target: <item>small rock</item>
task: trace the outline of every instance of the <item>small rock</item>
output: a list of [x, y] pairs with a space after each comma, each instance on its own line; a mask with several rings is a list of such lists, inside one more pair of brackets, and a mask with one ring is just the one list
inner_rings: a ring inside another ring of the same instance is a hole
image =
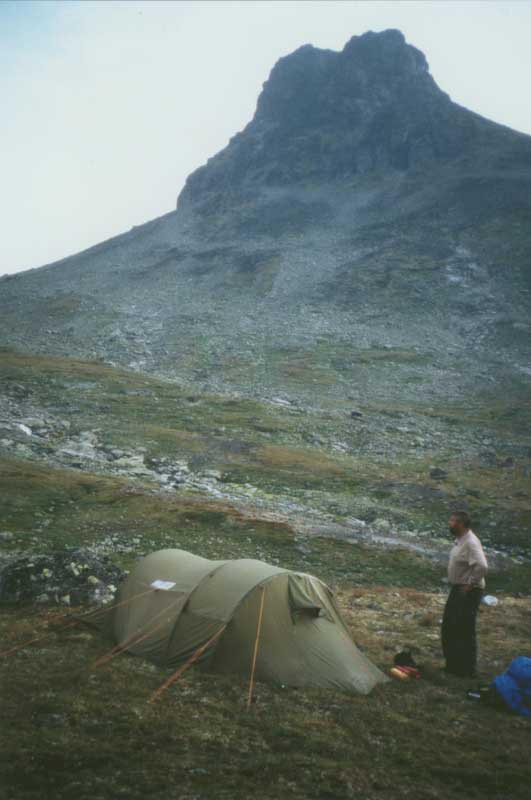
[[211, 470], [205, 470], [200, 473], [202, 477], [209, 478], [215, 480], [220, 480], [222, 476], [221, 472], [215, 470], [209, 469]]
[[16, 427], [20, 429], [24, 434], [28, 436], [32, 436], [32, 430], [27, 426], [22, 423], [16, 423]]
[[29, 418], [23, 418], [22, 423], [30, 429], [41, 429], [46, 427], [45, 421], [41, 418], [36, 418], [33, 417]]
[[363, 520], [357, 518], [351, 517], [353, 518], [347, 518], [345, 521], [347, 524], [356, 527], [365, 528], [367, 523]]
[[285, 407], [289, 407], [292, 405], [291, 401], [284, 398], [278, 397], [274, 397], [269, 400], [270, 404], [271, 403], [278, 406]]
[[5, 541], [3, 542], [11, 541], [14, 539], [14, 535], [12, 532], [6, 531], [2, 531], [4, 532], [0, 532], [0, 541]]
[[430, 478], [437, 480], [443, 480], [447, 478], [449, 474], [445, 470], [438, 467], [431, 467], [429, 473]]
[[352, 410], [350, 413], [350, 417], [354, 419], [362, 418], [363, 417], [363, 413], [357, 410]]

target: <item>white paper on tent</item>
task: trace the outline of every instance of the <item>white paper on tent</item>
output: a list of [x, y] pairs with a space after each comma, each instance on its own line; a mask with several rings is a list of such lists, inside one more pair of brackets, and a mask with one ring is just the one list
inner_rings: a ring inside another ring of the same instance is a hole
[[160, 580], [156, 580], [151, 583], [151, 587], [155, 589], [164, 590], [169, 590], [175, 586], [175, 582]]

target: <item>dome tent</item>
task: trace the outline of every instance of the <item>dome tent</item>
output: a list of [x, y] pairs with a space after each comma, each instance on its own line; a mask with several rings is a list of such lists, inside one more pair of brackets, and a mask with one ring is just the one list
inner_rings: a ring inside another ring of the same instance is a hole
[[113, 637], [119, 647], [162, 665], [178, 666], [204, 646], [201, 659], [211, 671], [249, 675], [261, 606], [260, 644], [256, 664], [256, 678], [294, 686], [327, 687], [366, 694], [377, 684], [388, 679], [356, 647], [326, 585], [317, 578], [250, 559], [211, 561], [178, 549], [167, 549], [153, 553], [142, 559], [123, 583], [109, 622]]

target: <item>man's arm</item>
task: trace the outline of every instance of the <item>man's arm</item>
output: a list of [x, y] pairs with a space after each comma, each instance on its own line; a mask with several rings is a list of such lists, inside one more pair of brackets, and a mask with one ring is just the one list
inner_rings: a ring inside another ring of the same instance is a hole
[[470, 573], [467, 584], [464, 587], [464, 591], [467, 592], [482, 585], [482, 580], [487, 576], [488, 566], [481, 544], [475, 542], [471, 542], [468, 549], [468, 564], [470, 568]]

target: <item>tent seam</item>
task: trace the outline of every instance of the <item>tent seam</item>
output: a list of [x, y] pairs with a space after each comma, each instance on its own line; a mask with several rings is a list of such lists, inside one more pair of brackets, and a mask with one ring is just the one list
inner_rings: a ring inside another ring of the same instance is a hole
[[[249, 589], [240, 599], [233, 609], [229, 619], [225, 622], [226, 629], [216, 642], [215, 647], [223, 640], [226, 630], [232, 621], [235, 614], [241, 605], [245, 600], [257, 587], [268, 583], [280, 575], [288, 574], [292, 571], [280, 567], [279, 571], [260, 580]], [[178, 624], [180, 617], [193, 593], [198, 589], [203, 582], [211, 574], [215, 574], [221, 569], [228, 564], [233, 564], [235, 561], [227, 561], [213, 572], [206, 575], [194, 589], [190, 595], [178, 616], [173, 627], [166, 646], [165, 655], [166, 660], [168, 648], [176, 626]], [[237, 559], [241, 561], [246, 559]], [[221, 622], [219, 619], [215, 621]]]
[[206, 580], [214, 575], [230, 562], [225, 561], [219, 565], [202, 577], [198, 583], [188, 595], [176, 618], [173, 626], [167, 640], [164, 655], [164, 662], [167, 661], [169, 647], [176, 627], [191, 598], [200, 587]]

